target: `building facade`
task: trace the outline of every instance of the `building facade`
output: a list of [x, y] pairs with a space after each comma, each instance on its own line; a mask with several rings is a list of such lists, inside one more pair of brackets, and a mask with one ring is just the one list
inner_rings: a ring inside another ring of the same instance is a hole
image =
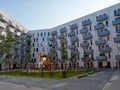
[[39, 61], [37, 58], [37, 54], [40, 53], [44, 53], [48, 55], [49, 53], [52, 54], [52, 60], [55, 62], [53, 63], [58, 63], [58, 64], [62, 62], [61, 44], [64, 42], [68, 59], [66, 62], [69, 66], [70, 68], [71, 64], [70, 63], [74, 61], [78, 63], [79, 67], [90, 68], [104, 68], [104, 67], [108, 68], [112, 68], [116, 67], [120, 68], [120, 3], [115, 5], [96, 12], [83, 17], [77, 19], [59, 26], [50, 29], [44, 30], [34, 30], [29, 32], [32, 36], [32, 58], [37, 62], [35, 63], [39, 63]]
[[[10, 68], [16, 68], [18, 64], [19, 64], [23, 61], [26, 60], [26, 40], [25, 38], [27, 38], [26, 35], [28, 36], [27, 33], [27, 29], [24, 27], [19, 23], [15, 20], [2, 10], [0, 8], [0, 35], [5, 35], [7, 31], [8, 30], [12, 32], [13, 33], [16, 40], [16, 46], [13, 51], [12, 49], [11, 51], [11, 55]], [[0, 70], [5, 68], [5, 65], [2, 60], [3, 60], [4, 57], [7, 57], [6, 54], [1, 55], [0, 53]], [[18, 60], [17, 63], [13, 60]], [[20, 37], [21, 37], [25, 39], [20, 39]], [[0, 51], [2, 49], [1, 47]]]

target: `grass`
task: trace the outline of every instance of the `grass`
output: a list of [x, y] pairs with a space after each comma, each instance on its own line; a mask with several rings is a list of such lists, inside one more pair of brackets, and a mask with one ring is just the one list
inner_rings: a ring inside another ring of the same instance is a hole
[[[50, 72], [49, 71], [45, 72], [44, 73], [43, 77], [42, 77], [42, 73], [37, 71], [38, 72], [33, 73], [35, 72], [29, 72], [29, 74], [30, 75], [26, 76], [26, 72], [25, 71], [21, 71], [21, 72], [18, 70], [14, 70], [16, 71], [11, 71], [8, 73], [4, 72], [0, 72], [0, 75], [13, 76], [26, 77], [30, 77], [41, 78], [47, 78], [58, 79], [62, 79], [63, 77], [62, 72], [58, 71], [56, 71], [52, 72], [52, 77], [50, 76]], [[69, 78], [70, 77], [79, 75], [92, 72], [96, 70], [90, 69], [80, 69], [75, 72], [74, 70], [67, 70], [66, 73], [66, 78]]]

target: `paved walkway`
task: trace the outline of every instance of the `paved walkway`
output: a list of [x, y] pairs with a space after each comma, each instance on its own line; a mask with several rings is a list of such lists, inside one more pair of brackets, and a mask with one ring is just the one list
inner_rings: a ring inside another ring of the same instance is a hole
[[[108, 80], [110, 80], [112, 76], [117, 75], [115, 74], [120, 74], [119, 71], [120, 73], [120, 70], [108, 69], [105, 70], [100, 72], [98, 72], [94, 74], [89, 75], [86, 77], [81, 78], [77, 78], [76, 76], [74, 77], [61, 80], [45, 79], [36, 78], [32, 78], [16, 77], [7, 77], [7, 80], [5, 76], [0, 76], [0, 82], [11, 83], [25, 86], [26, 88], [26, 86], [29, 87], [33, 87], [40, 88], [39, 90], [43, 89], [50, 90], [103, 90], [101, 89], [106, 90], [112, 90], [112, 89], [103, 89], [103, 87], [105, 88], [106, 84], [106, 83], [111, 82]], [[116, 78], [118, 79], [117, 77], [112, 79], [115, 80]], [[116, 83], [117, 83], [117, 81], [113, 81]], [[119, 82], [118, 84], [120, 83], [120, 79]], [[1, 85], [0, 88], [1, 90]], [[11, 90], [13, 89], [8, 89]], [[118, 90], [120, 89], [115, 89]], [[118, 85], [119, 87], [120, 85]], [[36, 90], [35, 88], [34, 90]]]

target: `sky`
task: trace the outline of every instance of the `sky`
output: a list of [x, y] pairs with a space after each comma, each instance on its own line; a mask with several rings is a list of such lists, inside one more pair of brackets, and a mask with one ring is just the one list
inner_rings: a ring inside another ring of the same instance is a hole
[[55, 27], [65, 23], [81, 17], [87, 15], [96, 11], [98, 11], [107, 7], [114, 5], [118, 3], [120, 3], [120, 0], [0, 0], [0, 8], [4, 10], [5, 12], [16, 20], [29, 30], [47, 29]]

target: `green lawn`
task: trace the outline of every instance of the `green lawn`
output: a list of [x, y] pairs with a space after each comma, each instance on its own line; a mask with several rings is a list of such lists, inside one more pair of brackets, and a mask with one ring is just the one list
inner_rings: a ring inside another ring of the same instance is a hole
[[[0, 72], [0, 75], [15, 76], [25, 77], [29, 77], [42, 78], [49, 78], [58, 79], [62, 79], [63, 77], [62, 72], [58, 71], [51, 72], [53, 73], [51, 75], [49, 71], [45, 72], [45, 70], [43, 75], [42, 77], [42, 73], [37, 71], [38, 72], [33, 73], [35, 72], [29, 72], [29, 74], [30, 75], [26, 76], [26, 72], [24, 71], [20, 72], [19, 70], [14, 70], [16, 71], [11, 71], [8, 73], [4, 72]], [[66, 78], [69, 78], [70, 77], [79, 75], [92, 72], [96, 70], [88, 69], [79, 69], [81, 70], [77, 70], [76, 72], [73, 70], [67, 70], [66, 73]]]

